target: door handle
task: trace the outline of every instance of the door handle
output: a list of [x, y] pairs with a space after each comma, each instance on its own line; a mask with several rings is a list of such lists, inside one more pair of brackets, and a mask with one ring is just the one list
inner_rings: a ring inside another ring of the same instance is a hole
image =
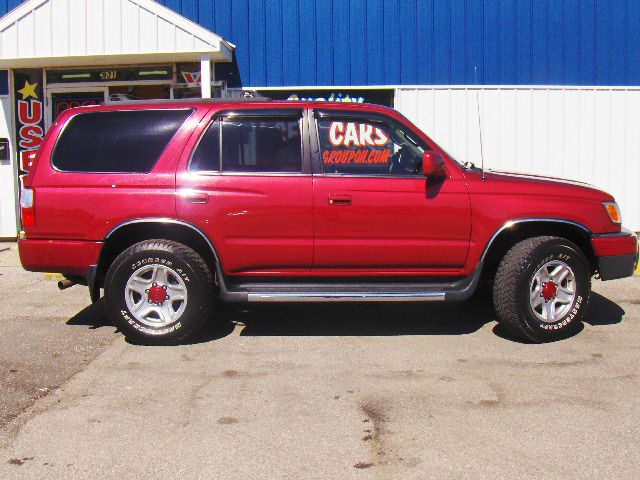
[[352, 203], [352, 199], [351, 195], [329, 195], [328, 197], [328, 201], [329, 205], [342, 206], [350, 206]]
[[181, 196], [182, 196], [187, 203], [200, 204], [204, 204], [208, 203], [209, 198], [207, 193], [199, 192], [194, 192], [191, 191], [187, 192], [183, 192]]

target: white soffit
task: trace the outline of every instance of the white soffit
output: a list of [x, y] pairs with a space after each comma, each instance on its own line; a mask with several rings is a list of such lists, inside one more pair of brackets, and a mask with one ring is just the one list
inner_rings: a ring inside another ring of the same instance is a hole
[[213, 61], [231, 61], [235, 46], [219, 36], [152, 0], [28, 0], [0, 18], [0, 68], [14, 68], [95, 65], [184, 61], [199, 61], [202, 54], [210, 54]]

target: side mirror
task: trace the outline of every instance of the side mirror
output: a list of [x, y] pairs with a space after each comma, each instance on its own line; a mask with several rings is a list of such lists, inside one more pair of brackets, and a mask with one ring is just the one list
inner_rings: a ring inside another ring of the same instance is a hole
[[433, 151], [424, 151], [422, 158], [423, 172], [425, 177], [442, 177], [446, 175], [445, 164], [443, 159], [441, 155]]

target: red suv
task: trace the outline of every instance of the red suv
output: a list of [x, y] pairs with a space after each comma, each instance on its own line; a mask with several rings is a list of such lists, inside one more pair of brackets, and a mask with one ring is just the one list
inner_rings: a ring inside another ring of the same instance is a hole
[[23, 226], [19, 246], [23, 266], [30, 271], [62, 272], [61, 288], [77, 283], [88, 285], [93, 302], [97, 300], [103, 287], [109, 316], [126, 335], [144, 342], [176, 342], [192, 334], [212, 316], [212, 305], [218, 298], [230, 302], [409, 301], [414, 302], [466, 300], [482, 285], [491, 287], [498, 320], [513, 333], [534, 341], [549, 341], [574, 333], [588, 305], [592, 275], [605, 280], [632, 276], [639, 258], [636, 234], [621, 228], [621, 214], [612, 196], [582, 183], [526, 175], [481, 171], [471, 164], [459, 164], [397, 111], [379, 106], [258, 100], [248, 101], [208, 101], [136, 103], [69, 109], [60, 116], [50, 130], [25, 181], [21, 199]]

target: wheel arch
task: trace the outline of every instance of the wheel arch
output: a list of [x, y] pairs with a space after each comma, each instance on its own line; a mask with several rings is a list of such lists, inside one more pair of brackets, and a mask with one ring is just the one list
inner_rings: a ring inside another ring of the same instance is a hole
[[143, 218], [126, 221], [113, 228], [105, 237], [99, 258], [96, 273], [96, 280], [99, 286], [103, 286], [105, 276], [110, 266], [117, 257], [121, 253], [129, 247], [141, 241], [152, 239], [160, 239], [177, 241], [195, 250], [206, 262], [212, 273], [215, 273], [217, 282], [222, 272], [220, 258], [212, 241], [198, 228], [190, 223], [178, 220], [161, 218]]
[[590, 241], [591, 233], [587, 227], [577, 222], [564, 219], [542, 218], [527, 218], [508, 221], [494, 233], [484, 250], [481, 260], [483, 267], [483, 276], [485, 280], [492, 279], [499, 263], [509, 249], [518, 242], [527, 238], [547, 235], [565, 238], [578, 246], [587, 258], [590, 264], [591, 272], [595, 273], [597, 266], [597, 260]]

